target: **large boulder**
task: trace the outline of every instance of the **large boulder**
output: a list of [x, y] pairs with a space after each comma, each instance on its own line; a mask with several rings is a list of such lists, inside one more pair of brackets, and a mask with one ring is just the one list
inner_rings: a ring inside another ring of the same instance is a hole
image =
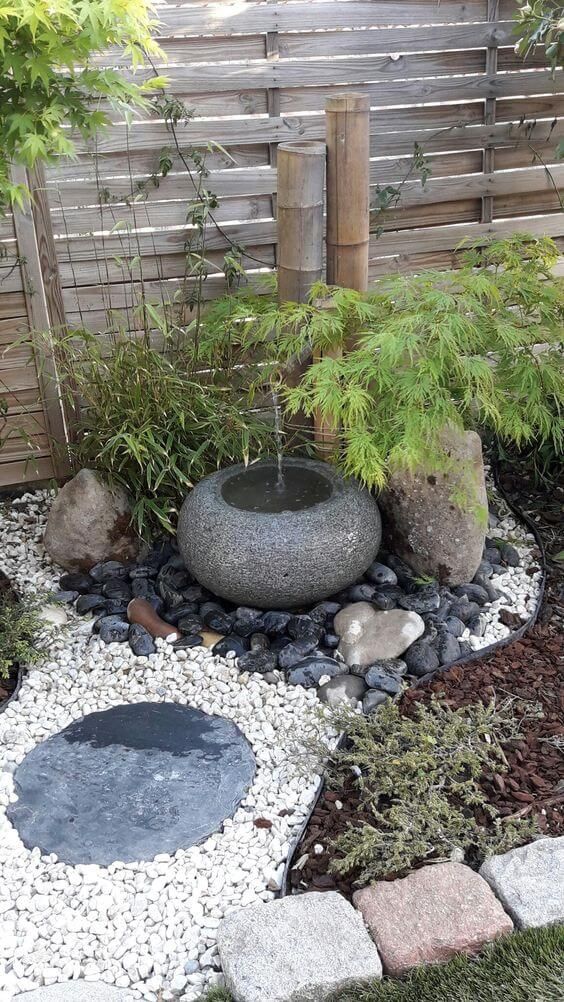
[[[442, 443], [448, 456], [448, 469], [441, 472], [397, 472], [392, 475], [386, 490], [378, 499], [385, 518], [385, 529], [388, 547], [421, 575], [429, 575], [444, 584], [455, 585], [472, 581], [482, 558], [487, 524], [487, 499], [481, 441], [475, 432], [461, 433], [453, 428], [443, 434]], [[455, 502], [462, 498], [462, 507]]]
[[88, 570], [97, 563], [109, 560], [130, 561], [135, 559], [139, 551], [140, 542], [131, 524], [131, 509], [124, 489], [105, 485], [94, 471], [82, 469], [75, 477], [62, 487], [52, 504], [44, 536], [45, 549], [56, 563], [69, 570]]

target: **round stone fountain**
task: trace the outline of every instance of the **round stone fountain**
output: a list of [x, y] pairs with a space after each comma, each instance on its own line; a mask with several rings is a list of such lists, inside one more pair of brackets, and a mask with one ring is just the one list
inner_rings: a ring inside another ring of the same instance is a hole
[[248, 467], [241, 465], [222, 470], [202, 480], [187, 497], [181, 509], [178, 528], [178, 544], [189, 570], [199, 582], [211, 591], [237, 604], [271, 608], [290, 608], [320, 600], [345, 588], [363, 574], [378, 552], [381, 539], [381, 521], [378, 507], [371, 495], [354, 480], [345, 480], [329, 464], [302, 458], [287, 458], [278, 469], [275, 461], [266, 460]]

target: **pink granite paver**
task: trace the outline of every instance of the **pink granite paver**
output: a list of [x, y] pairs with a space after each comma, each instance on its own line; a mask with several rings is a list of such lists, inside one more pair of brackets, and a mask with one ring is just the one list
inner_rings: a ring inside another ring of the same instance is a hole
[[393, 882], [380, 882], [354, 893], [353, 902], [360, 911], [377, 946], [387, 975], [401, 975], [417, 965], [445, 962], [458, 952], [474, 954], [487, 942], [512, 931], [513, 923], [485, 880], [467, 866], [457, 863], [444, 863], [427, 866]]

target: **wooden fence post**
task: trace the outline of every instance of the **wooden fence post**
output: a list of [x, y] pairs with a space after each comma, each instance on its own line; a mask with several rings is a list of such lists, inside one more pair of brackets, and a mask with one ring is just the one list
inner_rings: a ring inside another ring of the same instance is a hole
[[[63, 331], [65, 326], [65, 314], [43, 168], [37, 165], [32, 171], [16, 165], [12, 170], [13, 181], [28, 188], [30, 196], [23, 209], [14, 208], [14, 223], [19, 257], [23, 275], [28, 317], [31, 330], [48, 335], [50, 330]], [[59, 381], [55, 346], [46, 338], [40, 359], [36, 360], [38, 379], [52, 455], [53, 466], [56, 477], [62, 479], [73, 471], [68, 449], [70, 416], [65, 405]]]
[[[368, 289], [369, 234], [370, 128], [370, 107], [369, 96], [361, 93], [350, 93], [329, 98], [326, 103], [327, 175], [327, 283], [364, 292]], [[317, 449], [322, 458], [330, 458], [338, 444], [338, 429], [317, 414], [314, 421]], [[339, 351], [329, 353], [335, 358], [339, 357]]]

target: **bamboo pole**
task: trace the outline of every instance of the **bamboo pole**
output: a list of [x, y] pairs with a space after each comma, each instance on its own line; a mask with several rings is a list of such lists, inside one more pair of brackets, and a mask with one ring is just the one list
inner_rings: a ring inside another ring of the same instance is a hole
[[368, 94], [350, 93], [329, 98], [326, 103], [327, 163], [327, 283], [364, 292], [368, 289], [369, 207], [369, 178], [370, 106]]
[[[313, 283], [321, 280], [323, 270], [324, 186], [325, 179], [326, 145], [318, 141], [299, 141], [280, 144], [278, 148], [278, 197], [277, 204], [278, 226], [278, 303], [306, 301]], [[287, 364], [284, 377], [287, 385], [292, 387], [298, 384], [309, 362], [309, 358], [296, 358]], [[298, 435], [311, 432], [311, 421], [302, 413], [298, 413], [287, 424], [287, 430], [295, 441]]]
[[[361, 93], [350, 93], [329, 98], [326, 103], [327, 175], [327, 283], [365, 293], [368, 287], [369, 232], [369, 179], [370, 109], [369, 96]], [[338, 429], [330, 422], [325, 420], [317, 413], [314, 420], [315, 438], [321, 458], [330, 458], [338, 444]], [[331, 355], [337, 359], [342, 352], [335, 350]], [[330, 308], [330, 304], [324, 303], [322, 308]]]
[[325, 174], [326, 148], [325, 143], [314, 141], [281, 143], [278, 148], [278, 294], [279, 302], [304, 302], [313, 284], [321, 279], [323, 264], [323, 193]]

